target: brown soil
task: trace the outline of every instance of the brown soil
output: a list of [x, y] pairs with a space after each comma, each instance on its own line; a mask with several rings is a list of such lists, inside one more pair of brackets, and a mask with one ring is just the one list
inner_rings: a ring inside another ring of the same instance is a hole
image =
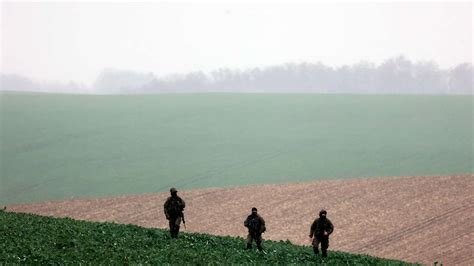
[[[449, 265], [474, 265], [473, 247], [474, 243], [474, 174], [463, 175], [402, 177], [338, 180], [329, 180], [303, 183], [247, 186], [242, 187], [179, 191], [180, 196], [187, 202], [186, 212], [187, 231], [202, 232], [219, 235], [246, 236], [243, 221], [250, 211], [251, 207], [256, 206], [267, 223], [267, 231], [263, 238], [277, 240], [288, 240], [297, 244], [310, 245], [308, 234], [310, 225], [322, 207], [328, 211], [328, 216], [336, 227], [330, 239], [330, 249], [430, 264], [436, 261]], [[10, 211], [34, 213], [44, 215], [96, 221], [112, 221], [125, 224], [129, 223], [147, 227], [167, 228], [167, 222], [164, 217], [162, 207], [168, 193], [138, 195], [50, 202], [36, 204], [7, 206]]]

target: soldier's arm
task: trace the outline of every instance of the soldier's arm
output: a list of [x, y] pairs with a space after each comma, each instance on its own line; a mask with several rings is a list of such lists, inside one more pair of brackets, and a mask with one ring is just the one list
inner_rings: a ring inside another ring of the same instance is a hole
[[312, 237], [313, 237], [316, 229], [317, 224], [316, 220], [314, 221], [313, 222], [310, 228], [310, 232], [309, 236]]
[[244, 226], [247, 227], [248, 227], [248, 222], [249, 218], [248, 216], [244, 222]]
[[165, 210], [167, 209], [169, 204], [169, 200], [166, 200], [163, 206]]
[[168, 209], [170, 201], [169, 198], [164, 204], [164, 213], [167, 218], [168, 218], [169, 214], [168, 213]]
[[181, 198], [180, 197], [181, 204], [181, 208], [184, 209], [186, 205], [184, 200]]
[[328, 235], [329, 235], [333, 232], [334, 228], [334, 227], [331, 221], [328, 219], [328, 225], [329, 227], [327, 233], [328, 231]]
[[186, 206], [186, 204], [183, 199], [178, 197], [179, 199], [178, 203], [179, 201], [179, 207], [182, 209], [180, 210], [184, 210], [184, 209]]
[[265, 220], [261, 217], [260, 216], [261, 221], [260, 228], [260, 233], [262, 233], [266, 231], [266, 229]]

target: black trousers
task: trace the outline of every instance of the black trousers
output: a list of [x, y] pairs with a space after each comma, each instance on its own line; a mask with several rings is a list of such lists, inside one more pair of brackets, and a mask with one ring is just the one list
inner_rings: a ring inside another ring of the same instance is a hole
[[321, 245], [322, 255], [323, 257], [327, 257], [327, 250], [329, 246], [329, 237], [327, 236], [315, 236], [313, 239], [312, 244], [313, 246], [313, 250], [315, 254], [319, 254], [319, 244]]
[[180, 229], [181, 217], [170, 217], [169, 220], [169, 225], [171, 238], [178, 238], [178, 234]]
[[258, 250], [263, 250], [262, 245], [261, 247], [262, 239], [262, 235], [260, 234], [250, 233], [250, 231], [247, 237], [247, 249], [251, 249], [252, 247], [252, 242], [255, 241], [257, 245]]

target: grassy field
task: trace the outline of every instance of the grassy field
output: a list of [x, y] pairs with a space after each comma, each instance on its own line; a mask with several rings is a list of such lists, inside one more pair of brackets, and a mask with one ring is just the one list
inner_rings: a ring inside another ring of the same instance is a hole
[[264, 241], [265, 254], [252, 250], [244, 250], [245, 244], [244, 238], [222, 237], [199, 234], [183, 233], [178, 241], [170, 240], [168, 231], [158, 229], [149, 229], [132, 225], [123, 225], [108, 223], [95, 223], [62, 218], [50, 218], [27, 214], [19, 214], [0, 211], [0, 263], [41, 264], [119, 264], [169, 264], [218, 265], [235, 263], [242, 264], [306, 264], [315, 262], [328, 265], [410, 265], [400, 261], [390, 260], [367, 256], [334, 251], [329, 251], [329, 257], [324, 259], [314, 256], [310, 247], [297, 246], [287, 242]]
[[20, 203], [77, 197], [114, 195], [164, 191], [173, 185], [181, 189], [231, 186], [244, 184], [290, 182], [329, 178], [473, 173], [473, 96], [396, 96], [289, 94], [178, 94], [146, 96], [101, 96], [3, 93], [1, 97], [0, 122], [0, 204]]

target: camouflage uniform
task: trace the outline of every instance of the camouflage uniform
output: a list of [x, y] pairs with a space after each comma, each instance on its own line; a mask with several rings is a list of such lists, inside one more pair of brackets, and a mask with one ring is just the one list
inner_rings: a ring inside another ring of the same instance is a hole
[[[312, 242], [314, 254], [319, 254], [318, 246], [321, 244], [322, 254], [323, 257], [327, 257], [327, 250], [329, 246], [329, 235], [334, 231], [334, 227], [330, 220], [326, 218], [326, 211], [322, 210], [320, 213], [320, 218], [315, 219], [311, 226], [310, 233], [310, 237], [314, 237]], [[324, 234], [326, 231], [327, 235]]]
[[[266, 231], [265, 221], [264, 220], [261, 216], [256, 213], [255, 207], [252, 211], [252, 214], [248, 216], [246, 220], [244, 222], [244, 226], [248, 228], [247, 245], [247, 249], [251, 249], [252, 247], [252, 241], [255, 240], [258, 250], [263, 250], [262, 245], [261, 247], [262, 237], [262, 233]], [[255, 212], [254, 211], [255, 208]]]
[[178, 196], [177, 197], [177, 193], [176, 189], [170, 189], [172, 196], [168, 198], [164, 204], [164, 211], [166, 218], [169, 222], [169, 225], [171, 238], [177, 238], [179, 232], [181, 220], [183, 215], [183, 211], [185, 207], [185, 201]]

